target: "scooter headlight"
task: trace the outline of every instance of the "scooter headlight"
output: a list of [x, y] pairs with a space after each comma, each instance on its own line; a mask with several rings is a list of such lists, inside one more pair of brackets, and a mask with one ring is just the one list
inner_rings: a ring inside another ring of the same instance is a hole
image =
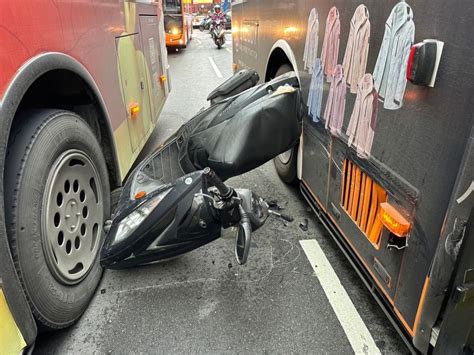
[[114, 240], [113, 239], [112, 245], [118, 244], [129, 237], [143, 222], [152, 212], [159, 204], [163, 199], [172, 189], [168, 189], [159, 194], [154, 196], [149, 200], [145, 202], [119, 222]]

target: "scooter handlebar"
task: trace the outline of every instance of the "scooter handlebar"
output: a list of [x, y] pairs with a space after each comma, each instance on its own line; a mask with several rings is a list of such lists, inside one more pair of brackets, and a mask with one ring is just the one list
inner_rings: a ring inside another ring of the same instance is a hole
[[225, 184], [215, 173], [213, 170], [208, 167], [206, 167], [203, 171], [204, 175], [211, 184], [212, 185], [216, 187], [220, 194], [223, 199], [227, 199], [234, 195], [234, 190], [230, 187]]

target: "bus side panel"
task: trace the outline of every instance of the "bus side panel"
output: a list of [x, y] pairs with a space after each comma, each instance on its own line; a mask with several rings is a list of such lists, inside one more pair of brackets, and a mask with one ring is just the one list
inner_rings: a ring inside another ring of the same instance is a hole
[[326, 211], [328, 207], [327, 204], [328, 174], [330, 155], [330, 138], [324, 129], [317, 129], [312, 127], [309, 129], [304, 129], [304, 139], [303, 137], [304, 147], [303, 152], [305, 164], [303, 164], [303, 176], [308, 177], [308, 184], [313, 187], [313, 191], [320, 204]]
[[[361, 189], [360, 194], [361, 198], [355, 204], [353, 195], [351, 207], [349, 203], [351, 197], [356, 191], [353, 175], [346, 165], [350, 163], [353, 170], [360, 170], [359, 165], [353, 163], [352, 159], [346, 159], [351, 154], [345, 143], [337, 139], [332, 139], [331, 170], [328, 197], [328, 214], [342, 230], [344, 236], [356, 251], [363, 264], [393, 307], [401, 267], [403, 251], [387, 250], [386, 246], [390, 237], [388, 231], [383, 230], [377, 242], [370, 241], [369, 228], [374, 229], [378, 217], [374, 214], [376, 205], [372, 202], [376, 195], [377, 185], [383, 189], [390, 190], [390, 186], [382, 180], [370, 178], [370, 174], [366, 174], [366, 170], [362, 170], [358, 173], [366, 175], [366, 181], [360, 182]], [[353, 206], [357, 206], [360, 224], [353, 220], [351, 216]], [[309, 129], [309, 124], [305, 124], [305, 130]], [[346, 205], [342, 199], [343, 195], [347, 201]], [[372, 222], [370, 217], [372, 212]]]
[[240, 68], [252, 68], [256, 69], [258, 65], [262, 65], [261, 61], [258, 56], [260, 40], [262, 36], [260, 24], [258, 20], [259, 16], [258, 11], [258, 4], [246, 3], [246, 7], [240, 6], [232, 6], [233, 47], [234, 53], [238, 53], [238, 57], [242, 59], [237, 61]]
[[[415, 42], [435, 38], [446, 42], [435, 87], [429, 88], [407, 84], [402, 108], [395, 110], [385, 110], [380, 102], [378, 106], [378, 116], [370, 159], [357, 161], [356, 165], [372, 179], [377, 180], [386, 191], [388, 200], [406, 210], [414, 222], [406, 249], [387, 251], [388, 235], [383, 231], [378, 249], [367, 243], [367, 237], [359, 230], [351, 215], [341, 210], [341, 221], [335, 221], [347, 237], [353, 240], [353, 247], [366, 267], [372, 272], [374, 278], [393, 304], [394, 308], [409, 334], [413, 335], [415, 319], [425, 279], [438, 243], [445, 214], [464, 150], [473, 121], [474, 57], [470, 34], [471, 20], [474, 16], [474, 3], [470, 0], [457, 0], [448, 2], [440, 0], [407, 1], [414, 11]], [[272, 45], [281, 38], [289, 43], [297, 59], [298, 69], [303, 71], [304, 65], [302, 61], [308, 16], [313, 6], [319, 13], [318, 56], [322, 47], [327, 14], [332, 6], [338, 7], [341, 24], [341, 30], [338, 63], [342, 64], [350, 29], [350, 21], [360, 0], [287, 1], [283, 2], [249, 0], [233, 7], [234, 21], [254, 19], [259, 21], [257, 70], [263, 79]], [[321, 171], [326, 171], [329, 187], [328, 202], [320, 201], [325, 208], [340, 204], [343, 163], [346, 157], [357, 159], [352, 149], [347, 150], [347, 137], [344, 133], [339, 143], [333, 143], [331, 158], [340, 169], [311, 167], [313, 152], [304, 152], [303, 177], [316, 196], [324, 196]], [[386, 21], [398, 0], [365, 0], [364, 5], [368, 8], [371, 29], [366, 73], [373, 73], [384, 34]], [[356, 97], [347, 90], [343, 129], [345, 133], [350, 120]], [[305, 147], [319, 147], [318, 139], [305, 135]], [[330, 83], [325, 82], [322, 107], [324, 113]], [[236, 51], [235, 62], [246, 60]], [[383, 286], [388, 274], [392, 286]], [[328, 209], [330, 217], [336, 216]]]
[[164, 85], [165, 83], [162, 78], [165, 73], [163, 69], [163, 60], [160, 48], [160, 41], [162, 40], [163, 34], [160, 32], [158, 20], [158, 16], [148, 16], [140, 15], [140, 24], [143, 53], [145, 61], [145, 68], [147, 72], [146, 76], [147, 80], [148, 95], [150, 98], [150, 106], [152, 123], [157, 121], [160, 112], [165, 102], [166, 97], [166, 93]]
[[[142, 13], [154, 15], [161, 15], [161, 8], [155, 3], [148, 4], [125, 1], [92, 2], [83, 0], [79, 1], [62, 1], [56, 4], [45, 0], [29, 2], [8, 1], [2, 2], [2, 11], [0, 11], [0, 23], [11, 24], [8, 31], [0, 30], [0, 42], [2, 46], [0, 53], [0, 62], [2, 66], [0, 73], [0, 98], [21, 66], [31, 58], [45, 52], [58, 52], [68, 54], [85, 66], [97, 85], [105, 103], [114, 133], [121, 174], [123, 178], [136, 157], [131, 146], [130, 136], [136, 133], [129, 131], [121, 91], [115, 38], [139, 32], [138, 15]], [[34, 22], [31, 19], [34, 13]], [[144, 144], [142, 140], [140, 147]]]
[[474, 211], [471, 211], [470, 219], [464, 236], [464, 240], [454, 279], [453, 285], [449, 293], [450, 297], [444, 313], [443, 319], [435, 350], [435, 354], [445, 354], [449, 353], [468, 354], [474, 352], [474, 230], [473, 226], [474, 218]]

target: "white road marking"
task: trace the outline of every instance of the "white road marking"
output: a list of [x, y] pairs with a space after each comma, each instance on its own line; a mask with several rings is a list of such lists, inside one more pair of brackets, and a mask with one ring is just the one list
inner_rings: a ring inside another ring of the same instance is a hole
[[217, 77], [219, 78], [223, 78], [223, 76], [213, 59], [212, 57], [208, 57], [209, 61], [215, 72]]
[[229, 52], [231, 54], [232, 54], [232, 50], [230, 48], [226, 47], [225, 50]]
[[364, 322], [361, 318], [327, 258], [320, 247], [319, 243], [314, 239], [308, 240], [300, 240], [301, 245], [336, 315], [356, 355], [357, 354], [381, 354]]
[[196, 38], [195, 38], [198, 43], [198, 44], [202, 44], [202, 41], [200, 39]]

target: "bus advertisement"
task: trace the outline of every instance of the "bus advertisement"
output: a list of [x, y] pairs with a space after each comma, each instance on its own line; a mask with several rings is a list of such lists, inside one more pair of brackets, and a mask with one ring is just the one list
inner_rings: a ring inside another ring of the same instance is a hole
[[98, 259], [103, 237], [103, 226], [110, 214], [113, 190], [118, 189], [154, 128], [169, 92], [167, 55], [165, 46], [163, 17], [161, 4], [150, 0], [112, 2], [68, 1], [55, 2], [39, 0], [35, 1], [3, 1], [0, 13], [0, 22], [8, 25], [0, 28], [0, 80], [1, 168], [2, 174], [0, 228], [0, 353], [17, 353], [34, 343], [37, 332], [64, 328], [74, 323], [85, 310], [100, 280], [102, 272]]
[[165, 25], [166, 45], [169, 48], [186, 48], [189, 42], [192, 38], [193, 30], [192, 19], [193, 21], [192, 10], [192, 0], [163, 0], [164, 21]]
[[233, 69], [253, 68], [265, 82], [288, 71], [296, 72], [308, 110], [299, 144], [273, 160], [282, 181], [299, 184], [302, 194], [354, 268], [412, 351], [428, 352], [430, 348], [440, 353], [472, 353], [474, 345], [474, 257], [472, 223], [474, 164], [473, 110], [474, 72], [472, 61], [474, 55], [470, 23], [474, 10], [471, 0], [438, 1], [358, 0], [279, 1], [263, 0], [233, 0]]

